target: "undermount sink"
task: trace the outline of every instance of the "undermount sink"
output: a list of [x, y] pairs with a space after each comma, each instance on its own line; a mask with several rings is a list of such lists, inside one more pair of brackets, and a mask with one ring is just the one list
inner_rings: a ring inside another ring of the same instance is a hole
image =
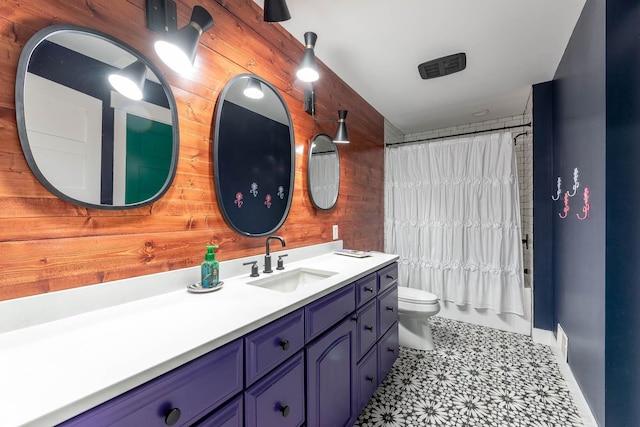
[[304, 287], [317, 283], [336, 274], [336, 272], [306, 268], [297, 268], [292, 270], [283, 272], [273, 276], [248, 282], [249, 285], [262, 287], [268, 289], [281, 292], [292, 292]]

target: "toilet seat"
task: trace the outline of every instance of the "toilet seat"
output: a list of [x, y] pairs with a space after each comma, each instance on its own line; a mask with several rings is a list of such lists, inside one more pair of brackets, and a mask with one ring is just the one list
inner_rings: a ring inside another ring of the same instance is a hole
[[398, 287], [398, 301], [406, 303], [413, 305], [429, 305], [438, 304], [439, 300], [436, 295], [426, 291], [419, 289], [404, 287]]

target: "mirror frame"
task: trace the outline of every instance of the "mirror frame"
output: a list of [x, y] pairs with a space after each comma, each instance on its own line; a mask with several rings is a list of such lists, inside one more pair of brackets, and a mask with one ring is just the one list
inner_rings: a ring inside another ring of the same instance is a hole
[[[316, 209], [321, 210], [327, 211], [333, 209], [336, 205], [339, 197], [340, 189], [340, 158], [337, 146], [329, 135], [325, 134], [316, 134], [312, 139], [309, 146], [309, 153], [307, 163], [307, 183], [309, 196], [311, 201], [313, 205]], [[331, 143], [335, 149], [336, 155], [337, 166], [338, 176], [337, 190], [334, 198], [332, 202], [331, 206], [326, 208], [319, 206], [314, 198], [312, 190], [311, 181], [311, 169], [310, 167], [313, 149], [312, 148], [314, 142], [321, 137], [326, 137]]]
[[[60, 24], [46, 27], [33, 35], [24, 46], [20, 54], [17, 71], [15, 90], [15, 102], [18, 133], [24, 156], [32, 172], [43, 186], [54, 195], [70, 203], [88, 208], [107, 210], [127, 210], [146, 206], [160, 199], [169, 189], [176, 175], [180, 141], [179, 136], [179, 127], [177, 105], [169, 84], [162, 73], [145, 55], [112, 36], [97, 30], [75, 25]], [[171, 112], [173, 145], [172, 150], [172, 158], [167, 178], [162, 188], [152, 198], [127, 205], [109, 205], [95, 204], [75, 199], [63, 193], [50, 183], [41, 171], [36, 163], [30, 146], [26, 128], [24, 99], [26, 75], [29, 63], [36, 47], [48, 37], [57, 33], [77, 33], [88, 34], [118, 47], [142, 61], [155, 75], [164, 89]]]
[[[226, 223], [235, 231], [245, 236], [252, 237], [259, 237], [271, 234], [280, 228], [287, 218], [290, 211], [293, 197], [296, 171], [295, 166], [296, 155], [295, 150], [295, 142], [293, 124], [290, 112], [284, 99], [278, 90], [270, 83], [261, 77], [250, 73], [242, 73], [233, 77], [227, 82], [220, 95], [217, 101], [215, 115], [213, 159], [214, 179], [217, 201], [221, 212]], [[281, 219], [273, 229], [260, 233], [252, 233], [239, 229], [231, 220], [225, 207], [224, 201], [221, 198], [221, 192], [219, 174], [220, 171], [218, 150], [219, 146], [219, 134], [222, 109], [225, 100], [232, 85], [240, 80], [246, 78], [252, 78], [257, 80], [263, 85], [272, 90], [284, 108], [289, 124], [289, 133], [291, 164], [289, 188], [287, 203]]]

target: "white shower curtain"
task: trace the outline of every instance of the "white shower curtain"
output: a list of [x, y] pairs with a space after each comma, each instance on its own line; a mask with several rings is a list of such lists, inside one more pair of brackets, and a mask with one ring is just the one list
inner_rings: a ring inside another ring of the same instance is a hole
[[523, 315], [523, 279], [519, 203], [514, 146], [509, 132], [436, 142], [386, 148], [385, 165], [385, 252], [399, 254], [399, 285], [421, 289], [434, 293], [442, 300], [483, 309], [491, 309], [498, 313], [512, 313]]
[[334, 205], [338, 193], [339, 181], [339, 169], [337, 165], [337, 152], [322, 154], [312, 154], [309, 167], [309, 182], [315, 203], [319, 206], [326, 208]]

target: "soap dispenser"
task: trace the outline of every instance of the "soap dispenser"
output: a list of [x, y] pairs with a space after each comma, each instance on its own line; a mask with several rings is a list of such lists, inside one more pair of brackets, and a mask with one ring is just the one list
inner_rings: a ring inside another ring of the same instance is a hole
[[218, 245], [211, 245], [207, 247], [207, 252], [205, 256], [205, 261], [201, 265], [201, 288], [212, 288], [218, 285], [219, 281], [219, 263], [216, 259], [214, 249], [218, 249]]

